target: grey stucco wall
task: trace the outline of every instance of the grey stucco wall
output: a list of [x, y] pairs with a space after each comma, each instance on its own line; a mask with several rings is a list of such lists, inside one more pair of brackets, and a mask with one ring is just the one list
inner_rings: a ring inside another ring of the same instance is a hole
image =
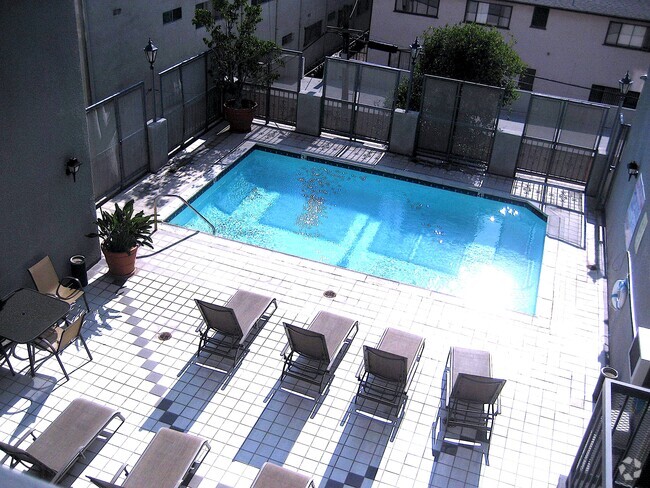
[[[628, 207], [638, 180], [628, 180], [627, 164], [634, 159], [639, 164], [641, 176], [645, 185], [646, 201], [641, 210], [640, 222], [644, 215], [650, 217], [650, 205], [648, 201], [650, 194], [650, 138], [650, 90], [643, 89], [626, 146], [622, 155], [621, 164], [617, 167], [612, 184], [612, 190], [606, 206], [607, 272], [608, 290], [611, 294], [613, 283], [619, 279], [625, 279], [628, 273], [627, 246], [625, 235], [625, 224]], [[650, 328], [650, 244], [649, 229], [641, 234], [641, 226], [637, 226], [629, 247], [633, 279], [634, 309], [637, 327]], [[619, 379], [628, 380], [630, 375], [628, 352], [633, 339], [632, 318], [629, 298], [621, 310], [613, 310], [610, 305], [608, 316], [610, 360], [612, 366], [619, 370]]]
[[[46, 254], [50, 255], [59, 274], [69, 274], [69, 256], [83, 253], [91, 263], [100, 259], [98, 241], [83, 236], [93, 230], [94, 209], [87, 137], [84, 100], [77, 35], [77, 25], [74, 0], [60, 0], [56, 2], [0, 0], [0, 39], [1, 51], [0, 88], [0, 132], [2, 139], [0, 146], [0, 297], [21, 286], [33, 286], [26, 269]], [[75, 156], [82, 164], [76, 183], [65, 172], [65, 162]]]

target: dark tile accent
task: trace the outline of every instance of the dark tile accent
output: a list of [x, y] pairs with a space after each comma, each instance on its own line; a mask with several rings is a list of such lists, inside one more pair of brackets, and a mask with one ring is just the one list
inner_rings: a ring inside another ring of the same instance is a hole
[[365, 477], [369, 479], [374, 480], [376, 476], [378, 471], [378, 467], [370, 466], [369, 465], [366, 471], [365, 476]]
[[[133, 335], [139, 336], [145, 332], [145, 329], [140, 327], [132, 327], [132, 328], [129, 333]], [[127, 323], [130, 323], [128, 319], [127, 318]], [[134, 325], [136, 324], [132, 324], [130, 325]]]
[[150, 391], [151, 394], [158, 396], [162, 396], [166, 393], [167, 389], [167, 388], [161, 385], [154, 385], [154, 386]]
[[167, 411], [171, 406], [174, 402], [172, 400], [168, 399], [162, 399], [158, 404], [156, 407], [156, 408]]
[[154, 372], [150, 372], [148, 376], [144, 379], [146, 380], [155, 383], [157, 383], [163, 376], [162, 374]]
[[330, 479], [328, 479], [324, 487], [325, 488], [344, 488], [344, 483]]
[[137, 337], [133, 344], [140, 347], [145, 347], [149, 342], [150, 341], [142, 337]]
[[[131, 316], [129, 316], [125, 322], [129, 324], [135, 326], [140, 323], [141, 319], [142, 318]], [[138, 333], [137, 335], [139, 335]]]
[[362, 485], [364, 480], [365, 480], [364, 476], [350, 472], [347, 476], [345, 481], [345, 485], [347, 485], [351, 486], [355, 488], [361, 488]]
[[153, 371], [155, 368], [159, 363], [156, 361], [150, 360], [148, 360], [143, 363], [142, 368], [151, 371]]
[[153, 351], [145, 348], [138, 352], [137, 355], [139, 357], [144, 357], [142, 358], [148, 359], [153, 353]]
[[446, 454], [454, 456], [457, 454], [458, 447], [456, 446], [448, 445], [444, 445], [441, 451]]
[[122, 313], [130, 315], [133, 315], [137, 310], [135, 307], [127, 306], [126, 306]]
[[159, 421], [167, 424], [171, 426], [179, 416], [178, 414], [174, 414], [169, 412], [165, 412], [160, 418]]
[[124, 296], [119, 299], [119, 301], [120, 303], [127, 306], [131, 304], [133, 302], [133, 298]]

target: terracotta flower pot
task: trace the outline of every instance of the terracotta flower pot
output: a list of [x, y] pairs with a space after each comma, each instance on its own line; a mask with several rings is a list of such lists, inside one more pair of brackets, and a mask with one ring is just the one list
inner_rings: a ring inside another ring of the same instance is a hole
[[244, 100], [243, 105], [250, 105], [239, 108], [235, 108], [228, 105], [233, 101], [227, 101], [224, 105], [224, 114], [225, 118], [230, 124], [230, 130], [233, 132], [242, 133], [246, 133], [251, 131], [252, 122], [254, 118], [257, 105], [255, 102], [248, 100]]
[[115, 252], [109, 251], [102, 246], [102, 250], [111, 275], [119, 277], [126, 277], [132, 275], [135, 270], [135, 264], [138, 246], [134, 247], [128, 252]]

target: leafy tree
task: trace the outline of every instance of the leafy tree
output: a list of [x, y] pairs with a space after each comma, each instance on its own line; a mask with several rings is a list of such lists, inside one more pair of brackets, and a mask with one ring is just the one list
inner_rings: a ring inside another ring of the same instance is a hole
[[244, 84], [251, 83], [266, 85], [277, 79], [277, 72], [268, 68], [271, 63], [279, 61], [281, 49], [275, 42], [258, 39], [255, 34], [256, 28], [262, 19], [261, 5], [252, 5], [249, 0], [212, 0], [213, 8], [217, 16], [205, 9], [198, 9], [192, 21], [194, 25], [206, 28], [208, 36], [203, 39], [212, 54], [213, 72], [217, 85], [223, 89], [227, 98], [232, 98], [232, 108], [240, 108], [246, 105], [243, 95]]
[[[518, 77], [523, 74], [526, 67], [514, 49], [514, 40], [507, 42], [496, 28], [487, 28], [471, 22], [439, 28], [429, 28], [424, 34], [422, 51], [415, 65], [411, 104], [410, 109], [419, 109], [423, 78], [427, 74], [505, 88], [504, 101], [506, 105], [515, 100], [517, 96], [516, 90]], [[402, 106], [406, 106], [407, 80], [400, 85], [397, 102]]]

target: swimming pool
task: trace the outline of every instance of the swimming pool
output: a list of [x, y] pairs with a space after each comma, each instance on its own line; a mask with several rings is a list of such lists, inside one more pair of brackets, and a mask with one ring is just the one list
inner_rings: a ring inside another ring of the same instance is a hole
[[[401, 179], [256, 148], [221, 175], [194, 198], [191, 204], [217, 228], [216, 234], [222, 237], [461, 297], [467, 300], [531, 314], [535, 312], [546, 226], [544, 216], [525, 205]], [[173, 224], [209, 232], [207, 225], [189, 209], [184, 208], [168, 219]]]

